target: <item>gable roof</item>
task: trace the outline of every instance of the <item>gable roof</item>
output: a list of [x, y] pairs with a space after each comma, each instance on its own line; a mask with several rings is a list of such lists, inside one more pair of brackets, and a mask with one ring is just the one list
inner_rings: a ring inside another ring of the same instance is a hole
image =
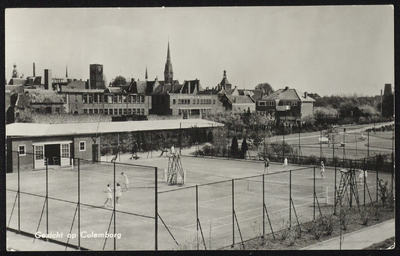
[[179, 93], [183, 85], [179, 84], [180, 83], [176, 80], [173, 81], [175, 82], [171, 85], [172, 84], [165, 84], [164, 81], [159, 81], [159, 85], [154, 89], [153, 94], [162, 94], [175, 93]]
[[254, 104], [254, 102], [249, 96], [245, 95], [241, 95], [237, 96], [224, 94], [225, 95], [221, 98], [227, 98], [230, 104]]
[[287, 87], [284, 89], [279, 89], [276, 91], [270, 94], [263, 97], [262, 96], [262, 100], [299, 100], [303, 102], [314, 102], [315, 100], [309, 96], [308, 95], [305, 97], [304, 93], [301, 92], [295, 89], [292, 89]]

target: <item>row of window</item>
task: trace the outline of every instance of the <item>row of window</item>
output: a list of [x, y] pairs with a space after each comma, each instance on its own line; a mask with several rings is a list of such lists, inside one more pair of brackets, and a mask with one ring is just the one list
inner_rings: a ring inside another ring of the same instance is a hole
[[52, 107], [46, 107], [44, 108], [33, 108], [34, 113], [43, 113], [47, 114], [56, 113], [60, 113], [60, 109], [59, 107], [55, 107], [53, 111]]
[[141, 104], [145, 103], [145, 96], [143, 95], [113, 95], [93, 94], [83, 94], [83, 96], [82, 100], [84, 104], [101, 103], [128, 103]]
[[[216, 104], [216, 100], [214, 98], [213, 100], [209, 99], [192, 99], [192, 102], [190, 99], [178, 99], [178, 104], [191, 104], [191, 101], [193, 105], [194, 104]], [[173, 99], [173, 104], [176, 104], [176, 99]]]
[[[35, 146], [35, 159], [38, 160], [44, 159], [44, 146], [40, 145], [41, 146]], [[70, 145], [68, 144], [62, 144], [61, 147], [61, 157], [64, 158], [69, 158], [70, 156]], [[19, 144], [18, 149], [19, 156], [25, 156], [26, 154], [26, 145], [20, 145]], [[86, 142], [84, 141], [80, 141], [79, 144], [79, 151], [86, 151]]]
[[145, 115], [145, 108], [131, 108], [133, 109], [127, 108], [118, 108], [120, 109], [115, 108], [111, 108], [109, 109], [83, 109], [83, 113], [86, 114], [95, 114], [114, 115], [129, 115], [134, 114], [141, 115]]
[[[258, 105], [261, 106], [275, 106], [275, 101], [267, 101], [269, 102], [263, 101], [258, 101]], [[298, 104], [298, 102], [296, 101], [279, 101], [282, 102], [283, 107], [284, 106], [297, 106]]]

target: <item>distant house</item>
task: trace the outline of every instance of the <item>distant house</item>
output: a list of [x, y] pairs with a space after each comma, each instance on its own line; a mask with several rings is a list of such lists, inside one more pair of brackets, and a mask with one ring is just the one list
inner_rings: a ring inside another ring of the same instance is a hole
[[273, 116], [279, 121], [285, 120], [292, 121], [301, 121], [304, 117], [312, 114], [315, 100], [306, 94], [308, 93], [303, 93], [295, 89], [292, 89], [288, 87], [283, 88], [285, 89], [280, 89], [268, 95], [257, 101], [256, 110], [260, 112], [265, 112]]
[[242, 113], [245, 111], [255, 112], [255, 102], [250, 96], [246, 95], [236, 95], [238, 96], [224, 94], [220, 99], [223, 105], [225, 111], [231, 111], [234, 113]]

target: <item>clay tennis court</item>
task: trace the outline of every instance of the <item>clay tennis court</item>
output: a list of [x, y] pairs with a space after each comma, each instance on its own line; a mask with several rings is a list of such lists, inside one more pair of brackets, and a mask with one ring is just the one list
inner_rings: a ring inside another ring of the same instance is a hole
[[[49, 169], [47, 177], [45, 170], [20, 172], [20, 198], [16, 197], [18, 189], [18, 173], [7, 173], [7, 227], [34, 234], [38, 231], [44, 234], [58, 235], [55, 240], [93, 250], [155, 250], [156, 240], [158, 250], [189, 249], [196, 249], [198, 243], [200, 249], [216, 249], [256, 237], [263, 233], [271, 233], [271, 225], [274, 232], [285, 227], [290, 215], [293, 225], [299, 220], [311, 220], [314, 216], [314, 187], [320, 205], [326, 204], [328, 194], [328, 203], [333, 205], [335, 173], [333, 168], [326, 168], [324, 179], [320, 176], [318, 167], [314, 173], [314, 167], [294, 166], [289, 165], [286, 172], [280, 163], [271, 163], [269, 174], [263, 175], [263, 163], [259, 161], [228, 160], [182, 156], [182, 165], [186, 172], [186, 183], [181, 186], [169, 186], [164, 181], [164, 170], [168, 165], [168, 157], [142, 158], [138, 160], [129, 160], [129, 155], [122, 155], [121, 160], [114, 164], [107, 162], [93, 164], [84, 162], [79, 164], [79, 173], [76, 162], [73, 169], [69, 168]], [[123, 188], [124, 177], [120, 173], [127, 173], [130, 182], [129, 192], [124, 189], [113, 219], [113, 209], [103, 207], [107, 196], [105, 192], [108, 183], [114, 184], [114, 171], [116, 183], [120, 183]], [[375, 201], [375, 176], [371, 172], [366, 181], [372, 198], [367, 195], [367, 204], [371, 199]], [[158, 215], [156, 228], [156, 215], [155, 170], [157, 166], [158, 185], [157, 190]], [[359, 186], [360, 201], [363, 202], [363, 186]], [[390, 174], [380, 174], [379, 178], [390, 180]], [[106, 232], [120, 236], [104, 238]], [[337, 185], [340, 180], [340, 172], [337, 171]], [[290, 191], [293, 203], [289, 205]], [[80, 199], [80, 211], [76, 208]], [[67, 234], [77, 235], [68, 238]], [[46, 190], [48, 199], [46, 204]]]

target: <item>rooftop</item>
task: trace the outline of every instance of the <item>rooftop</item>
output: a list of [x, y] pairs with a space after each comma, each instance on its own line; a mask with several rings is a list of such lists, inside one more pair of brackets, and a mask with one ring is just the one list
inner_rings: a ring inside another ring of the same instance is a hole
[[187, 129], [193, 127], [205, 128], [223, 126], [223, 124], [202, 119], [179, 119], [175, 120], [164, 120], [142, 121], [110, 122], [88, 123], [75, 123], [53, 124], [23, 123], [15, 123], [6, 125], [6, 137], [37, 137], [50, 136], [73, 135], [94, 134], [113, 133], [126, 132], [145, 131], [168, 130]]

